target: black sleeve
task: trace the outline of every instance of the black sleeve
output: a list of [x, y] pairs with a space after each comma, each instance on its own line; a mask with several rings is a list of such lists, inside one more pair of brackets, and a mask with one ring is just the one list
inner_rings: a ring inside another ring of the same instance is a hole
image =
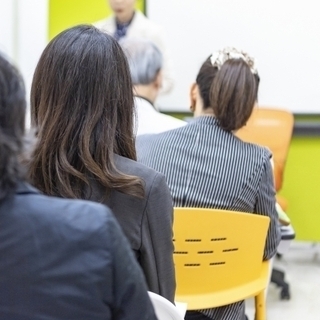
[[155, 313], [147, 292], [147, 288], [144, 277], [140, 268], [134, 257], [127, 240], [115, 219], [112, 217], [108, 221], [108, 230], [110, 242], [113, 271], [113, 289], [114, 295], [113, 299], [114, 304], [112, 307], [113, 319], [118, 320], [130, 320], [134, 319], [149, 320], [157, 320]]
[[172, 199], [169, 188], [162, 174], [157, 174], [149, 191], [146, 209], [143, 221], [142, 243], [141, 252], [140, 263], [145, 275], [149, 290], [163, 296], [174, 304], [175, 290], [175, 273], [173, 257], [174, 246], [173, 243], [173, 212]]

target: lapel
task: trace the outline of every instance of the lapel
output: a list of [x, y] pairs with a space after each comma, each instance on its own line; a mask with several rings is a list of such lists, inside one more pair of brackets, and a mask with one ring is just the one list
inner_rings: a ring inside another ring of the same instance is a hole
[[40, 191], [35, 188], [28, 183], [24, 181], [22, 181], [18, 183], [17, 188], [15, 193], [20, 195], [23, 194], [40, 194]]
[[128, 28], [126, 36], [131, 37], [140, 37], [145, 33], [144, 26], [144, 16], [138, 9], [137, 11], [136, 9], [135, 14]]
[[115, 17], [113, 14], [109, 19], [108, 17], [106, 21], [105, 19], [105, 23], [101, 26], [101, 29], [112, 35], [115, 33], [116, 29], [116, 22]]

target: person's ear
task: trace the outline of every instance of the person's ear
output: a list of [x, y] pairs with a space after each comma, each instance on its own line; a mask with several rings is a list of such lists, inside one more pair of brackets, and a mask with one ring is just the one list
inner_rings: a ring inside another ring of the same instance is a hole
[[157, 90], [160, 90], [162, 88], [163, 78], [162, 72], [161, 70], [159, 71], [158, 72], [154, 81], [154, 85]]
[[190, 88], [190, 95], [189, 93], [190, 100], [190, 108], [191, 112], [195, 112], [197, 97], [198, 87], [196, 83], [193, 83]]

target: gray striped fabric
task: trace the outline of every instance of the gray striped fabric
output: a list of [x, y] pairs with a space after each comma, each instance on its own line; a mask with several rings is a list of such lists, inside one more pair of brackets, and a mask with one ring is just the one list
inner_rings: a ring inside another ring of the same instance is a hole
[[[141, 135], [137, 140], [138, 161], [164, 174], [172, 194], [174, 207], [195, 207], [225, 209], [267, 215], [271, 218], [264, 254], [264, 259], [270, 259], [275, 253], [280, 240], [280, 231], [277, 213], [275, 207], [275, 194], [272, 171], [270, 160], [271, 155], [268, 149], [252, 144], [243, 142], [232, 134], [220, 128], [216, 118], [209, 116], [194, 118], [187, 126], [155, 135]], [[213, 309], [200, 310], [211, 319], [228, 320], [244, 320], [244, 300], [230, 305]]]

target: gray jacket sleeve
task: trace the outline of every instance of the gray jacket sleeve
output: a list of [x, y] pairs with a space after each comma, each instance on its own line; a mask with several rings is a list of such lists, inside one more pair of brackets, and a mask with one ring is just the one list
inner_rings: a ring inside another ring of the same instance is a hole
[[143, 274], [134, 256], [127, 240], [115, 219], [111, 218], [108, 222], [108, 230], [107, 235], [111, 246], [110, 251], [112, 252], [113, 278], [113, 286], [112, 290], [114, 294], [112, 306], [112, 319], [119, 320], [130, 320], [134, 319], [149, 320], [155, 320], [157, 319], [152, 305], [147, 292], [147, 288]]
[[259, 185], [255, 210], [254, 212], [262, 215], [266, 215], [270, 217], [270, 223], [266, 241], [265, 249], [263, 259], [267, 260], [271, 258], [276, 254], [277, 248], [281, 239], [280, 228], [278, 220], [278, 215], [276, 210], [275, 201], [275, 192], [273, 174], [272, 167], [269, 159], [266, 159], [263, 166], [261, 179]]
[[157, 174], [154, 179], [147, 196], [147, 202], [143, 218], [141, 249], [140, 263], [143, 270], [145, 270], [145, 275], [150, 291], [157, 293], [164, 297], [173, 303], [175, 294], [175, 276], [173, 258], [173, 252], [174, 248], [173, 243], [173, 210], [171, 194], [164, 177], [162, 174]]

